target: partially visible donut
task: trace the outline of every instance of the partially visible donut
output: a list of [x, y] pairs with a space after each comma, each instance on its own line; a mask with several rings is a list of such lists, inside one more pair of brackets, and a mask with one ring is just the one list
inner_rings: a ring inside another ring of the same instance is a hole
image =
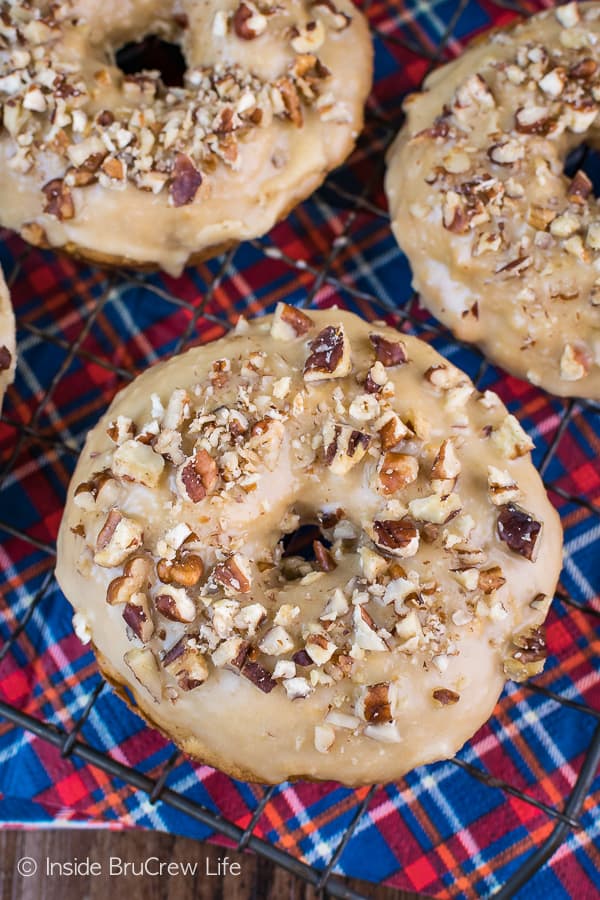
[[[356, 784], [396, 779], [413, 766], [452, 755], [490, 715], [507, 676], [520, 680], [542, 669], [545, 652], [543, 625], [560, 569], [562, 531], [530, 459], [531, 441], [494, 393], [478, 394], [469, 379], [422, 341], [338, 310], [305, 313], [280, 303], [275, 316], [240, 324], [234, 334], [152, 368], [123, 390], [88, 437], [73, 478], [59, 535], [57, 578], [76, 611], [75, 626], [82, 639], [92, 641], [102, 670], [110, 680], [132, 692], [142, 715], [191, 755], [241, 778], [270, 782], [305, 776]], [[284, 554], [286, 536], [308, 522], [320, 527], [312, 561]]]
[[16, 357], [15, 332], [15, 322], [9, 292], [1, 268], [0, 271], [0, 412], [6, 388], [13, 382]]
[[496, 32], [426, 78], [423, 91], [406, 99], [407, 120], [389, 154], [386, 184], [394, 233], [411, 264], [414, 284], [429, 309], [461, 339], [478, 343], [489, 358], [509, 371], [558, 395], [600, 398], [600, 209], [591, 181], [583, 170], [568, 178], [563, 171], [568, 154], [584, 143], [594, 148], [600, 144], [600, 3], [571, 4], [543, 12], [507, 31]]
[[[101, 263], [163, 268], [176, 275], [190, 259], [205, 258], [236, 242], [261, 235], [322, 182], [328, 172], [347, 158], [362, 127], [363, 108], [372, 80], [372, 48], [365, 19], [349, 0], [284, 0], [276, 4], [250, 0], [198, 3], [191, 0], [109, 0], [101, 4], [88, 0], [72, 0], [59, 4], [15, 1], [2, 14], [0, 60], [0, 223], [14, 229], [32, 244], [61, 248], [77, 256]], [[165, 87], [157, 71], [126, 75], [114, 63], [117, 48], [151, 33], [180, 44], [188, 66], [183, 87]]]

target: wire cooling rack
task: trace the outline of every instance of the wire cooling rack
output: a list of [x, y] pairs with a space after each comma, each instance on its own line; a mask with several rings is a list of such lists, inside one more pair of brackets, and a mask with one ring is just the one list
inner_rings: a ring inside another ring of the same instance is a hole
[[[421, 857], [395, 846], [399, 876], [393, 884], [455, 896], [513, 896], [558, 851], [576, 856], [587, 875], [592, 897], [600, 884], [595, 838], [600, 830], [594, 781], [600, 760], [598, 633], [599, 618], [600, 486], [597, 457], [600, 449], [600, 409], [592, 402], [554, 399], [491, 368], [476, 350], [462, 346], [425, 314], [409, 289], [409, 271], [389, 233], [381, 185], [384, 152], [401, 123], [400, 99], [431, 67], [459, 52], [468, 36], [493, 22], [509, 22], [513, 13], [530, 13], [544, 4], [502, 2], [396, 3], [363, 2], [375, 33], [378, 81], [368, 109], [366, 129], [350, 162], [270, 234], [188, 272], [180, 280], [121, 271], [109, 274], [25, 246], [18, 238], [3, 232], [1, 252], [17, 309], [19, 332], [19, 373], [0, 422], [0, 583], [3, 587], [0, 667], [12, 660], [11, 673], [25, 662], [41, 675], [33, 709], [15, 696], [13, 674], [0, 680], [0, 733], [9, 747], [17, 731], [53, 746], [81, 772], [83, 763], [104, 774], [104, 797], [122, 796], [128, 787], [145, 794], [154, 808], [171, 808], [227, 842], [263, 855], [332, 897], [361, 899], [364, 895], [349, 889], [336, 872], [389, 880], [395, 869], [374, 874], [348, 862], [373, 851], [363, 836], [365, 821], [391, 802], [400, 810], [410, 834], [410, 816], [397, 797], [427, 795], [442, 764], [447, 791], [442, 797], [431, 791], [434, 804], [480, 785], [477, 797], [501, 805], [514, 803], [526, 835], [517, 832], [497, 850], [457, 852], [451, 826], [428, 835], [440, 862], [436, 876], [422, 874], [432, 851], [421, 839]], [[252, 787], [250, 811], [242, 823], [218, 805], [170, 783], [183, 758], [172, 746], [162, 746], [159, 765], [136, 765], [87, 736], [86, 726], [102, 716], [102, 701], [110, 692], [83, 649], [83, 663], [62, 660], [46, 679], [41, 635], [50, 604], [64, 604], [53, 577], [56, 533], [66, 486], [87, 429], [94, 423], [115, 391], [151, 362], [226, 333], [240, 314], [258, 314], [284, 297], [302, 306], [341, 304], [372, 319], [380, 317], [431, 342], [467, 370], [479, 386], [496, 388], [533, 434], [538, 446], [535, 459], [553, 501], [560, 509], [567, 537], [565, 571], [551, 615], [550, 650], [557, 648], [544, 675], [522, 686], [509, 685], [494, 720], [452, 761], [412, 772], [401, 784], [348, 792], [345, 813], [321, 857], [261, 826], [283, 789]], [[567, 759], [551, 742], [566, 730], [578, 737]], [[517, 755], [510, 763], [496, 754]]]

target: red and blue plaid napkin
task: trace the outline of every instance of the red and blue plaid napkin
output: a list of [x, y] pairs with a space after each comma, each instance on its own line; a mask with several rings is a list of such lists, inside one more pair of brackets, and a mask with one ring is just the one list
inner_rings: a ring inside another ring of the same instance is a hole
[[[597, 404], [559, 400], [482, 363], [477, 352], [460, 346], [421, 309], [411, 294], [409, 269], [391, 234], [382, 189], [382, 154], [401, 121], [401, 96], [418, 85], [430, 65], [458, 54], [476, 32], [512, 21], [517, 3], [376, 0], [363, 4], [373, 26], [376, 49], [376, 85], [369, 104], [367, 128], [353, 157], [310, 199], [261, 241], [243, 244], [227, 257], [187, 270], [181, 278], [103, 272], [27, 246], [10, 233], [0, 234], [0, 259], [9, 277], [19, 325], [19, 366], [0, 421], [0, 461], [6, 474], [0, 483], [0, 647], [20, 624], [25, 626], [0, 663], [0, 699], [36, 717], [68, 729], [74, 726], [99, 678], [93, 655], [73, 634], [70, 608], [52, 577], [54, 545], [68, 482], [82, 441], [116, 392], [133, 374], [187, 345], [216, 338], [238, 314], [261, 315], [281, 299], [347, 307], [369, 318], [382, 317], [426, 339], [487, 387], [497, 390], [536, 441], [534, 460], [541, 468], [565, 528], [565, 562], [560, 593], [549, 618], [550, 659], [538, 683], [583, 709], [524, 687], [509, 683], [494, 716], [459, 753], [459, 758], [550, 807], [561, 810], [576, 781], [598, 720], [585, 707], [600, 710], [600, 412]], [[337, 865], [336, 872], [442, 897], [490, 897], [549, 835], [557, 822], [548, 811], [482, 782], [450, 761], [415, 770], [399, 783], [379, 787]], [[111, 827], [146, 827], [208, 839], [209, 829], [77, 759], [63, 759], [51, 745], [0, 719], [0, 821], [9, 824], [96, 823]], [[318, 868], [326, 866], [365, 794], [333, 784], [296, 783], [279, 787], [258, 822], [256, 834]], [[591, 898], [600, 896], [600, 779], [596, 778], [582, 808], [580, 830], [568, 830], [558, 852], [522, 893], [524, 898]], [[125, 764], [156, 777], [174, 749], [105, 687], [84, 726], [80, 738]], [[169, 775], [167, 785], [246, 827], [264, 792], [261, 787], [236, 782], [212, 769], [181, 759]], [[543, 4], [523, 3], [526, 12]]]

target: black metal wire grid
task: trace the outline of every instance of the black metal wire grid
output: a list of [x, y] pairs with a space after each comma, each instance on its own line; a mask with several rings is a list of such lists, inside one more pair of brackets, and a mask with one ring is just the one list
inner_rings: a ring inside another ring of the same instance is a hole
[[[363, 797], [326, 867], [320, 871], [254, 834], [257, 826], [277, 788], [267, 788], [245, 829], [166, 785], [182, 754], [175, 749], [155, 779], [119, 761], [83, 740], [80, 732], [107, 684], [99, 679], [73, 727], [67, 729], [35, 717], [6, 702], [0, 702], [0, 717], [53, 745], [65, 757], [76, 757], [149, 796], [151, 803], [163, 802], [232, 841], [241, 850], [250, 849], [306, 881], [325, 896], [362, 900], [367, 897], [351, 889], [333, 872], [379, 787], [375, 784]], [[154, 292], [168, 303], [187, 312], [187, 323], [171, 351], [180, 352], [195, 342], [200, 324], [211, 324], [227, 331], [233, 324], [230, 318], [209, 311], [215, 293], [232, 266], [237, 248], [223, 256], [199, 303], [183, 300], [130, 272], [121, 271], [111, 275], [74, 343], [28, 321], [20, 323], [21, 333], [60, 348], [64, 353], [62, 362], [26, 424], [2, 416], [18, 436], [0, 476], [0, 491], [25, 449], [31, 445], [60, 450], [76, 457], [79, 447], [59, 432], [52, 434], [38, 426], [74, 359], [92, 363], [126, 382], [134, 376], [129, 370], [85, 348], [84, 343], [116, 284], [127, 284]], [[384, 152], [398, 129], [399, 119], [391, 119], [372, 101], [365, 130], [379, 162], [358, 194], [337, 185], [330, 186], [349, 210], [342, 230], [332, 242], [321, 266], [312, 265], [272, 248], [263, 239], [252, 242], [254, 248], [267, 257], [275, 256], [300, 274], [312, 275], [312, 284], [301, 305], [310, 306], [326, 286], [344, 292], [359, 304], [395, 320], [400, 326], [422, 327], [414, 296], [401, 307], [391, 305], [374, 293], [352, 285], [337, 273], [336, 263], [340, 254], [347, 252], [355, 219], [362, 210], [381, 218], [387, 213], [371, 200], [373, 187], [382, 177]], [[554, 806], [458, 757], [451, 762], [488, 787], [500, 790], [542, 811], [552, 824], [552, 831], [494, 896], [501, 898], [512, 897], [547, 861], [572, 831], [581, 828], [582, 809], [600, 763], [600, 710], [553, 691], [536, 682], [528, 682], [524, 689], [592, 718], [596, 723], [574, 784], [560, 805]], [[380, 39], [399, 44], [428, 62], [428, 69], [443, 60], [469, 0], [460, 0], [434, 51], [417, 37], [381, 32]], [[539, 466], [544, 478], [573, 416], [582, 409], [600, 413], [599, 405], [585, 401], [560, 401], [560, 422]], [[20, 638], [54, 583], [51, 564], [20, 621], [0, 649], [0, 664]], [[40, 550], [51, 562], [56, 548], [13, 524], [0, 507], [0, 531]], [[547, 491], [599, 518], [600, 505], [563, 489], [558, 483], [546, 482]], [[569, 595], [562, 587], [557, 594], [563, 603], [590, 616], [590, 633], [600, 618], [598, 609]], [[532, 12], [532, 4], [494, 0], [496, 6], [525, 14]], [[32, 250], [26, 247], [7, 280], [13, 285]], [[485, 381], [489, 366], [481, 355], [476, 384]], [[427, 327], [431, 334], [448, 337], [443, 327]], [[376, 3], [372, 0], [362, 5], [371, 11]]]

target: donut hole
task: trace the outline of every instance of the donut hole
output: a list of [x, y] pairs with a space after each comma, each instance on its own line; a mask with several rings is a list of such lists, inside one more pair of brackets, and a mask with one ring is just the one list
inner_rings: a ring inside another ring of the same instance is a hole
[[173, 87], [184, 86], [184, 75], [187, 67], [182, 51], [178, 44], [167, 41], [156, 35], [149, 35], [136, 42], [128, 42], [115, 52], [115, 63], [124, 74], [131, 75], [150, 70], [159, 71], [164, 84]]
[[575, 176], [578, 171], [583, 171], [589, 178], [592, 183], [595, 197], [600, 196], [600, 150], [583, 142], [569, 153], [565, 162], [564, 171], [566, 176], [571, 179]]
[[282, 537], [280, 542], [281, 552], [281, 562], [280, 569], [285, 581], [296, 581], [319, 567], [319, 562], [315, 550], [315, 542], [319, 542], [327, 550], [331, 549], [332, 543], [323, 533], [318, 525], [313, 522], [306, 521], [300, 523], [297, 528]]

